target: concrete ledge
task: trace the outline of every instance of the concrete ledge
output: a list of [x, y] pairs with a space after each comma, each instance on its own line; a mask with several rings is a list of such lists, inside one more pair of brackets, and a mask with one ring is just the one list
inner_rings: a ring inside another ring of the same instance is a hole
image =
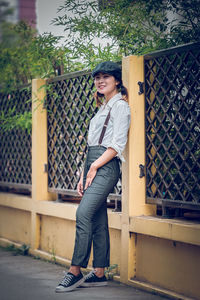
[[[34, 206], [34, 211], [38, 214], [54, 217], [61, 218], [74, 221], [76, 220], [76, 211], [79, 204], [67, 203], [61, 203], [54, 201], [33, 201], [31, 197], [20, 195], [5, 193], [0, 193], [0, 206], [4, 206], [31, 212]], [[121, 213], [117, 212], [114, 212], [110, 209], [108, 209], [109, 227], [115, 229], [121, 230]]]
[[130, 232], [132, 232], [147, 235], [161, 238], [185, 243], [195, 245], [200, 245], [200, 223], [183, 220], [167, 219], [162, 219], [158, 217], [144, 216], [138, 216], [136, 217], [130, 217], [130, 223], [129, 228]]
[[[57, 256], [54, 257], [53, 255], [47, 252], [41, 250], [35, 249], [31, 249], [30, 247], [29, 252], [29, 254], [35, 257], [37, 257], [37, 256], [42, 259], [44, 259], [50, 261], [54, 261], [54, 260], [58, 263], [65, 266], [69, 267], [71, 263], [71, 261], [61, 257]], [[19, 248], [23, 246], [21, 245], [23, 244], [15, 242], [4, 238], [0, 238], [0, 246], [4, 247], [8, 247], [9, 246], [14, 245], [15, 248]]]
[[[38, 214], [55, 217], [73, 221], [77, 220], [76, 219], [76, 212], [78, 205], [79, 204], [67, 203], [61, 203], [53, 201], [35, 201], [36, 213]], [[121, 230], [121, 213], [116, 212], [112, 212], [112, 210], [108, 209], [109, 227], [115, 229]]]
[[61, 203], [53, 201], [34, 201], [35, 206], [35, 210], [37, 214], [39, 214], [54, 217], [61, 218], [69, 220], [75, 221], [76, 210], [77, 208], [77, 204], [67, 203]]
[[31, 197], [26, 196], [22, 195], [18, 195], [9, 193], [0, 193], [0, 206], [4, 206], [18, 209], [27, 211], [31, 211], [32, 209], [32, 201]]
[[0, 246], [4, 247], [8, 247], [9, 246], [14, 245], [14, 247], [19, 248], [23, 245], [20, 243], [15, 242], [7, 239], [5, 238], [0, 238]]
[[184, 300], [194, 300], [196, 299], [186, 297], [183, 295], [170, 291], [171, 290], [164, 289], [160, 287], [155, 286], [148, 283], [135, 280], [130, 279], [129, 281], [128, 279], [128, 285], [130, 285], [139, 289], [144, 290], [145, 290], [154, 294], [156, 294], [167, 297], [179, 300], [181, 299]]
[[30, 249], [29, 252], [32, 256], [41, 258], [52, 262], [56, 262], [62, 265], [69, 267], [71, 263], [70, 261], [64, 258], [60, 257], [56, 255], [54, 256], [51, 254], [41, 250], [34, 249]]
[[[174, 299], [181, 300], [179, 299], [188, 300], [194, 300], [196, 299], [186, 297], [183, 295], [181, 295], [172, 291], [153, 285], [149, 283], [144, 282], [132, 279], [129, 279], [127, 283], [127, 284], [139, 289], [147, 291], [153, 294], [156, 294]], [[114, 275], [113, 278], [115, 281], [120, 282], [120, 276], [118, 275]]]
[[[31, 249], [30, 247], [29, 252], [29, 254], [37, 258], [38, 257], [41, 259], [47, 260], [48, 261], [55, 262], [64, 266], [69, 267], [70, 267], [71, 263], [71, 261], [62, 257], [56, 255], [54, 256], [51, 254], [47, 252], [37, 249]], [[21, 248], [22, 246], [22, 244], [20, 243], [14, 242], [10, 240], [4, 238], [0, 238], [0, 246], [5, 247], [5, 248], [9, 246], [14, 245], [15, 248]], [[90, 272], [93, 269], [89, 267], [86, 267], [88, 268], [84, 269], [84, 273]]]

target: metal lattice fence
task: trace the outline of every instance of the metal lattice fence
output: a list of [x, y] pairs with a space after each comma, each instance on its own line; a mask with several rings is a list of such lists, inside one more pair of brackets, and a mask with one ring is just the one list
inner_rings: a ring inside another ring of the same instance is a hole
[[[32, 146], [31, 135], [25, 130], [14, 128], [7, 131], [1, 129], [0, 132], [0, 184], [1, 188], [10, 188], [31, 190], [32, 178], [32, 161], [31, 148]], [[15, 117], [16, 115], [21, 114], [25, 112], [31, 112], [31, 87], [24, 87], [22, 89], [8, 93], [0, 93], [0, 100], [1, 114], [3, 114], [9, 118]]]
[[156, 203], [164, 206], [194, 209], [200, 209], [200, 116], [200, 43], [196, 43], [151, 54], [145, 56], [145, 72], [146, 136], [146, 191], [147, 203]]
[[[76, 189], [85, 158], [87, 147], [87, 136], [90, 120], [94, 115], [97, 110], [95, 100], [93, 96], [94, 90], [93, 92], [94, 83], [90, 72], [76, 72], [70, 74], [61, 76], [53, 80], [49, 81], [47, 102], [48, 120], [48, 187], [50, 192], [55, 192], [60, 194], [73, 195], [77, 195]], [[121, 187], [121, 182], [120, 180], [114, 192], [115, 193], [109, 196], [110, 199], [120, 199]]]

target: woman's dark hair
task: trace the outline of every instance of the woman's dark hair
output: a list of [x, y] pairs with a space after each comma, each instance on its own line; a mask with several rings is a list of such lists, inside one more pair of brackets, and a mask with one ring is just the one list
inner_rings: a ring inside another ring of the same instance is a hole
[[[118, 93], [119, 91], [122, 95], [122, 99], [127, 102], [128, 102], [128, 92], [127, 88], [123, 85], [123, 83], [121, 79], [118, 79], [114, 76], [117, 81], [119, 81], [119, 84], [117, 85]], [[98, 93], [100, 92], [95, 92], [94, 96], [96, 100], [97, 105], [98, 107], [102, 105], [103, 101], [104, 94]]]

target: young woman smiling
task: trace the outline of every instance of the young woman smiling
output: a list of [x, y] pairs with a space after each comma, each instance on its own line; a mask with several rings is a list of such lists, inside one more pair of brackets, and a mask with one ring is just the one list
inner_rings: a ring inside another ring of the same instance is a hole
[[[121, 69], [116, 63], [108, 61], [98, 64], [92, 72], [96, 89], [95, 97], [99, 108], [98, 112], [90, 122], [88, 137], [88, 151], [83, 171], [77, 187], [78, 192], [82, 199], [76, 213], [76, 235], [74, 251], [70, 268], [68, 272], [57, 287], [55, 292], [66, 292], [74, 290], [78, 286], [90, 287], [91, 286], [102, 286], [107, 285], [107, 280], [104, 274], [105, 267], [109, 267], [110, 259], [110, 246], [108, 226], [107, 205], [107, 197], [118, 181], [120, 173], [119, 163], [119, 159], [124, 160], [122, 153], [125, 147], [127, 140], [127, 135], [130, 124], [130, 109], [128, 103], [128, 93], [122, 82]], [[84, 277], [81, 272], [81, 268], [87, 268], [90, 255], [92, 242], [93, 244], [93, 266], [94, 270]]]

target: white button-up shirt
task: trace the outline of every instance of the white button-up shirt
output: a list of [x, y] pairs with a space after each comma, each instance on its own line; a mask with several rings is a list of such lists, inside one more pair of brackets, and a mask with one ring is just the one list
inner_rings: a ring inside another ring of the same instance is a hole
[[130, 109], [128, 103], [122, 99], [121, 93], [118, 93], [107, 102], [109, 103], [104, 103], [99, 109], [96, 115], [91, 119], [89, 128], [88, 139], [88, 146], [94, 146], [98, 145], [99, 140], [105, 120], [111, 107], [111, 113], [104, 137], [101, 145], [107, 148], [110, 147], [114, 149], [118, 153], [117, 155], [123, 162], [124, 160], [122, 153], [126, 144], [128, 131], [130, 124]]

